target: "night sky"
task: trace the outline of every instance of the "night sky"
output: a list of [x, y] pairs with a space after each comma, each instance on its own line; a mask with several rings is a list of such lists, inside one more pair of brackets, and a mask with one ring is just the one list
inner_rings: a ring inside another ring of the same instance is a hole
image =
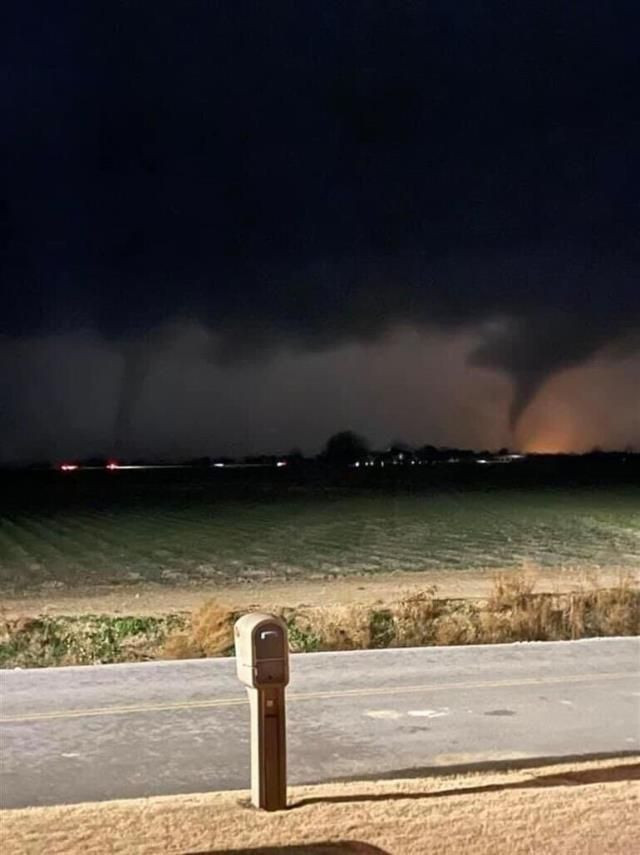
[[23, 0], [4, 13], [0, 48], [2, 119], [0, 126], [0, 461], [118, 452], [130, 455], [242, 454], [258, 451], [316, 450], [336, 429], [355, 428], [378, 446], [392, 441], [551, 450], [640, 445], [640, 8], [636, 1], [500, 2], [493, 0], [242, 2], [30, 2]]

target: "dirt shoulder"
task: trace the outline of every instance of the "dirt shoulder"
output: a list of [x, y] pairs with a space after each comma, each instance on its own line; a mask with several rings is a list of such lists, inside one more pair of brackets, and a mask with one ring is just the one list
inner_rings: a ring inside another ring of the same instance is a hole
[[[375, 575], [359, 575], [314, 579], [248, 583], [177, 586], [147, 583], [76, 588], [71, 591], [56, 587], [24, 595], [0, 595], [3, 615], [7, 618], [26, 617], [44, 614], [72, 616], [88, 614], [158, 616], [173, 612], [191, 612], [211, 597], [240, 609], [258, 607], [263, 609], [358, 605], [367, 606], [396, 600], [436, 586], [438, 597], [445, 599], [484, 599], [490, 594], [497, 571], [492, 569], [484, 571], [433, 571], [417, 573], [403, 572]], [[527, 574], [535, 579], [535, 590], [540, 593], [561, 593], [573, 590], [590, 578], [582, 571], [572, 569], [549, 571], [526, 567]], [[598, 584], [603, 587], [615, 586], [622, 572], [611, 569], [597, 573]], [[640, 569], [634, 573], [624, 572], [640, 586]]]
[[493, 855], [497, 853], [626, 855], [634, 850], [640, 835], [640, 758], [624, 758], [548, 766], [515, 771], [497, 771], [416, 779], [324, 785], [290, 788], [288, 811], [268, 814], [247, 807], [245, 792], [219, 793], [4, 811], [1, 826], [5, 855], [46, 852], [50, 855], [94, 855], [106, 853], [190, 853], [253, 852], [298, 855], [305, 853], [394, 853]]

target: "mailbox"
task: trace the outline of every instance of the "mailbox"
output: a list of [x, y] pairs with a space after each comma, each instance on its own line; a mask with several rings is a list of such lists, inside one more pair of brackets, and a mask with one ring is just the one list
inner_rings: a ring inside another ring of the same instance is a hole
[[239, 679], [250, 688], [265, 688], [271, 686], [285, 686], [289, 681], [288, 647], [287, 628], [283, 620], [272, 615], [260, 614], [249, 614], [240, 618], [235, 625], [235, 638], [237, 673]]
[[287, 627], [282, 619], [269, 614], [249, 614], [239, 618], [234, 627], [237, 675], [247, 688], [250, 705], [251, 735], [251, 782], [252, 802], [256, 807], [267, 810], [281, 810], [286, 808], [287, 801], [286, 784], [286, 766], [285, 687], [289, 680], [288, 646]]

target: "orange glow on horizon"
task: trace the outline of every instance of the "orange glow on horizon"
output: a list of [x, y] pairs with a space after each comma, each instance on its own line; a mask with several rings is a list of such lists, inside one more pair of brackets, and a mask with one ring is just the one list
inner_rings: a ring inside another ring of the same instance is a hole
[[523, 438], [520, 444], [523, 451], [530, 454], [548, 454], [580, 452], [585, 444], [577, 441], [576, 432], [572, 425], [568, 423], [562, 424], [555, 423], [551, 425], [536, 424], [522, 431]]
[[555, 454], [568, 452], [569, 450], [550, 440], [538, 440], [536, 439], [524, 445], [524, 452], [528, 454]]

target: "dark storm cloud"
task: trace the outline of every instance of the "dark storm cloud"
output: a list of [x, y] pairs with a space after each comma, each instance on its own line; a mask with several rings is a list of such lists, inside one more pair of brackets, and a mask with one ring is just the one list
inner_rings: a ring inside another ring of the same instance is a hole
[[[2, 92], [6, 105], [2, 131], [2, 276], [10, 294], [3, 301], [2, 327], [12, 336], [93, 327], [106, 336], [161, 348], [168, 321], [196, 319], [215, 332], [215, 359], [237, 361], [281, 348], [320, 349], [375, 338], [398, 323], [445, 328], [480, 327], [485, 332], [473, 360], [505, 371], [514, 381], [513, 424], [547, 378], [601, 350], [636, 346], [640, 320], [638, 50], [638, 10], [635, 2], [365, 2], [229, 2], [72, 4], [60, 8], [24, 2], [6, 27]], [[144, 346], [129, 345], [118, 424], [125, 433], [144, 372]]]

